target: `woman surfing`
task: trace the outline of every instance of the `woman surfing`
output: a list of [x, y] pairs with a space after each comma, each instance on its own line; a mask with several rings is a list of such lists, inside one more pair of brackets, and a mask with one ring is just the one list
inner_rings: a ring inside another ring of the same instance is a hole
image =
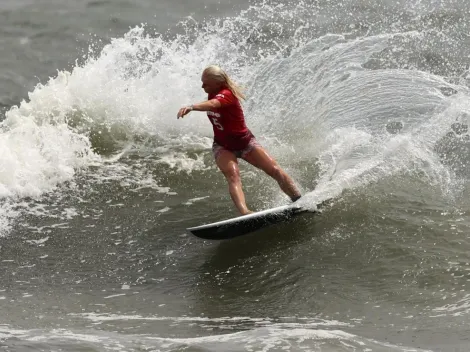
[[253, 212], [247, 207], [242, 187], [238, 162], [238, 158], [241, 158], [264, 172], [276, 180], [283, 192], [294, 202], [301, 197], [301, 193], [290, 176], [285, 172], [257, 141], [246, 125], [243, 110], [239, 101], [246, 99], [240, 88], [219, 66], [211, 65], [204, 70], [201, 77], [202, 87], [208, 95], [208, 100], [203, 102], [180, 108], [176, 118], [182, 118], [192, 111], [206, 111], [207, 115], [213, 126], [214, 138], [212, 149], [215, 160], [218, 167], [224, 175], [228, 183], [230, 196], [242, 216]]

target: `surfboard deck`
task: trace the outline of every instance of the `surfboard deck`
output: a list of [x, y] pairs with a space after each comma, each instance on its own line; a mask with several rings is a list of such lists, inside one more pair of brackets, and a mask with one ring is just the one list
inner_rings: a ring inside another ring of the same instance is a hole
[[247, 234], [276, 223], [282, 222], [302, 213], [308, 212], [310, 210], [294, 205], [285, 205], [250, 214], [212, 223], [186, 229], [188, 231], [199, 238], [211, 240], [219, 240], [228, 239]]

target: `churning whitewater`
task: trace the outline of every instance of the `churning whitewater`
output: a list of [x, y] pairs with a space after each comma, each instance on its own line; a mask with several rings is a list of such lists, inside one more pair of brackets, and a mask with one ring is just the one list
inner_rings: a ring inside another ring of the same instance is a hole
[[[400, 173], [417, 174], [449, 193], [452, 180], [449, 170], [441, 162], [434, 147], [455, 120], [467, 123], [467, 88], [451, 84], [441, 77], [420, 71], [381, 69], [377, 57], [392, 45], [421, 39], [418, 32], [403, 33], [348, 39], [341, 35], [326, 35], [290, 48], [287, 56], [283, 52], [265, 57], [258, 53], [259, 61], [252, 63], [239, 54], [227, 64], [247, 88], [249, 99], [245, 107], [249, 124], [267, 146], [282, 158], [287, 159], [293, 172], [301, 165], [320, 169], [301, 181], [307, 193], [318, 183], [316, 191], [308, 193], [304, 205], [314, 207], [316, 203], [338, 196], [343, 191]], [[91, 165], [106, 174], [106, 169], [130, 167], [119, 162], [127, 156], [144, 152], [149, 153], [154, 160], [180, 172], [211, 167], [211, 161], [206, 165], [202, 160], [211, 142], [210, 129], [202, 114], [176, 122], [174, 111], [181, 103], [204, 99], [199, 86], [199, 76], [202, 68], [210, 62], [227, 62], [213, 54], [222, 34], [204, 35], [189, 46], [185, 45], [186, 35], [171, 42], [145, 34], [145, 28], [137, 27], [122, 37], [105, 46], [95, 59], [92, 55], [82, 66], [75, 67], [72, 72], [61, 72], [44, 85], [38, 85], [26, 101], [8, 111], [2, 125], [3, 166], [1, 196], [8, 201], [2, 208], [2, 233], [6, 233], [9, 225], [8, 217], [24, 208], [23, 199], [38, 199], [68, 182], [72, 188], [77, 174], [85, 178]], [[387, 125], [399, 123], [399, 134], [387, 132]], [[148, 170], [125, 170], [137, 173], [132, 181], [140, 184], [140, 176]], [[455, 96], [447, 97], [447, 91], [463, 92]]]

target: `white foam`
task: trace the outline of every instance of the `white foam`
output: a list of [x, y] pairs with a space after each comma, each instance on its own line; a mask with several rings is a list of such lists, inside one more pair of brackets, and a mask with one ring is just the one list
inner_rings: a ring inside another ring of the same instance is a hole
[[38, 240], [27, 240], [26, 242], [31, 244], [40, 245], [40, 246], [44, 244], [45, 242], [49, 240], [49, 236], [46, 237]]
[[123, 293], [122, 294], [118, 294], [110, 295], [103, 298], [105, 299], [113, 298], [123, 296], [127, 295]]
[[[269, 150], [284, 167], [296, 170], [298, 166], [320, 160], [321, 176], [316, 192], [304, 198], [303, 203], [314, 197], [312, 204], [339, 194], [345, 189], [363, 184], [411, 167], [424, 170], [431, 180], [447, 184], [448, 177], [433, 157], [429, 147], [440, 137], [435, 133], [456, 117], [445, 114], [431, 122], [421, 139], [419, 127], [451, 100], [439, 93], [439, 87], [452, 87], [466, 92], [458, 99], [468, 101], [465, 87], [449, 85], [443, 78], [414, 70], [369, 70], [363, 67], [372, 57], [390, 46], [390, 41], [399, 38], [419, 41], [421, 34], [416, 32], [380, 35], [350, 40], [341, 35], [326, 35], [308, 42], [302, 35], [305, 23], [295, 22], [301, 18], [313, 18], [314, 9], [300, 2], [290, 7], [268, 6], [252, 7], [235, 18], [225, 20], [222, 27], [217, 21], [196, 24], [192, 33], [190, 20], [186, 25], [187, 33], [168, 41], [158, 34], [149, 36], [143, 27], [134, 28], [121, 38], [115, 38], [98, 53], [91, 52], [87, 61], [70, 72], [60, 72], [46, 84], [37, 86], [26, 101], [8, 111], [0, 127], [0, 199], [10, 198], [0, 206], [0, 236], [11, 230], [11, 220], [19, 215], [17, 203], [24, 197], [39, 198], [93, 165], [98, 167], [90, 177], [100, 182], [119, 181], [122, 187], [153, 189], [173, 196], [174, 191], [160, 186], [151, 171], [152, 167], [164, 166], [176, 173], [190, 173], [214, 167], [212, 162], [207, 166], [204, 156], [210, 152], [212, 131], [210, 124], [202, 113], [193, 112], [184, 119], [176, 120], [178, 107], [206, 99], [200, 85], [200, 75], [203, 67], [220, 61], [236, 82], [247, 86], [249, 99], [244, 106], [249, 127], [269, 145]], [[272, 39], [258, 51], [248, 42], [266, 39], [251, 28], [272, 27], [273, 20], [285, 16], [293, 20], [292, 34], [286, 44]], [[406, 137], [388, 137], [383, 146], [380, 133], [388, 119], [398, 119], [396, 111], [408, 111]], [[128, 153], [146, 151], [153, 159], [144, 161], [140, 160], [130, 166], [120, 162]], [[97, 150], [106, 146], [113, 150], [113, 155], [102, 157], [92, 149], [92, 142]], [[62, 217], [69, 219], [77, 215], [75, 209], [65, 209]], [[311, 178], [301, 182], [311, 189], [315, 180]], [[468, 108], [457, 105], [456, 113]], [[288, 55], [281, 49], [290, 47]], [[342, 168], [331, 178], [337, 168]]]
[[[289, 327], [284, 328], [274, 324], [270, 326], [254, 327], [230, 333], [216, 334], [210, 329], [212, 333], [206, 336], [200, 336], [199, 330], [196, 337], [188, 335], [187, 329], [182, 337], [167, 337], [154, 334], [136, 335], [128, 333], [122, 334], [101, 330], [73, 331], [66, 329], [38, 330], [24, 330], [14, 329], [7, 326], [0, 326], [0, 339], [7, 344], [11, 338], [24, 341], [46, 343], [52, 347], [56, 343], [64, 342], [81, 344], [85, 342], [100, 350], [123, 351], [138, 349], [161, 350], [194, 348], [208, 350], [260, 350], [264, 351], [277, 350], [289, 350], [294, 344], [298, 349], [313, 350], [326, 349], [331, 350], [344, 349], [345, 346], [353, 350], [417, 351], [422, 350], [400, 346], [396, 346], [389, 343], [383, 343], [352, 334], [337, 328], [322, 328], [318, 327], [310, 328]], [[172, 336], [176, 334], [173, 329]], [[34, 348], [34, 344], [30, 347]]]
[[439, 313], [438, 317], [443, 316], [449, 315], [457, 317], [458, 316], [466, 316], [470, 314], [470, 294], [466, 294], [463, 298], [454, 303], [450, 303], [443, 306], [435, 308], [432, 310]]
[[[78, 313], [72, 313], [68, 315], [85, 318], [94, 322], [107, 321], [132, 321], [136, 320], [149, 321], [163, 321], [186, 322], [206, 322], [223, 323], [244, 322], [258, 324], [272, 324], [272, 319], [268, 318], [254, 318], [249, 316], [212, 318], [206, 317], [192, 317], [184, 316], [180, 317], [162, 316], [123, 315], [117, 314]], [[287, 324], [294, 324], [291, 326], [312, 326], [310, 327], [319, 326], [350, 326], [350, 324], [337, 321], [316, 319], [307, 317], [280, 317], [279, 321], [287, 321], [291, 320], [300, 321], [305, 321], [304, 325], [297, 323], [284, 323]]]
[[205, 196], [203, 197], [199, 197], [193, 198], [188, 200], [188, 201], [182, 204], [186, 205], [191, 205], [199, 201], [209, 198], [209, 196]]
[[87, 165], [92, 161], [99, 161], [99, 157], [92, 152], [90, 142], [85, 136], [73, 131], [67, 124], [65, 115], [71, 107], [68, 98], [62, 90], [67, 75], [59, 74], [58, 78], [50, 81], [48, 85], [38, 87], [30, 96], [31, 102], [22, 102], [19, 108], [15, 107], [6, 113], [6, 119], [0, 123], [0, 148], [2, 152], [0, 156], [0, 197], [37, 197], [54, 189], [57, 185], [73, 178], [77, 169]]

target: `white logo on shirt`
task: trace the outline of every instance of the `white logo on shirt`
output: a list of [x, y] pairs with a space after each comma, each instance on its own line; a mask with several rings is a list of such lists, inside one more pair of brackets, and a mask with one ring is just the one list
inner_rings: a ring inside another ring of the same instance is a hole
[[218, 113], [213, 112], [211, 111], [207, 111], [207, 115], [209, 116], [213, 116], [219, 118], [222, 116]]
[[224, 128], [220, 122], [219, 122], [217, 118], [213, 117], [211, 118], [210, 119], [215, 127], [222, 131], [224, 130]]

